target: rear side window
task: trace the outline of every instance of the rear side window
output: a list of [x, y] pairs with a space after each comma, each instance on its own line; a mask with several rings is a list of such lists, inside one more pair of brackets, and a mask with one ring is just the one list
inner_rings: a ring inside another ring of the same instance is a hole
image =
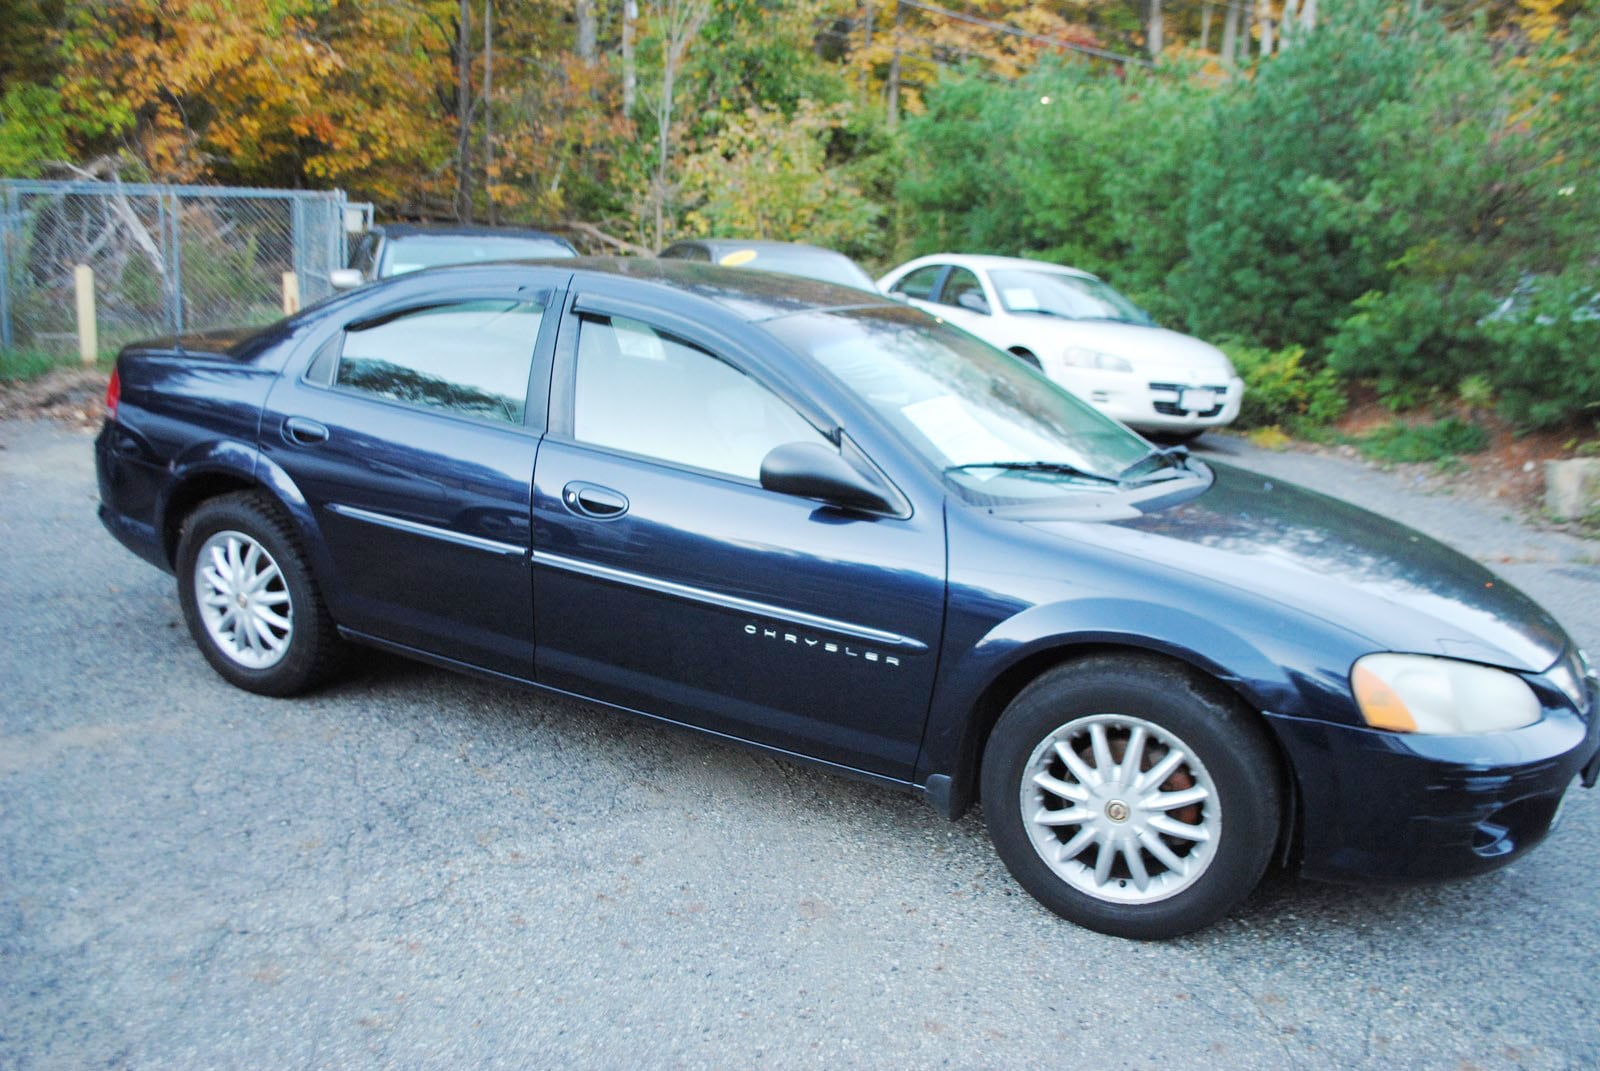
[[455, 415], [511, 424], [523, 424], [532, 358], [543, 312], [540, 304], [502, 300], [488, 300], [445, 304], [408, 311], [370, 324], [356, 324], [344, 332], [332, 381], [334, 387], [422, 408], [441, 410]]
[[912, 271], [891, 287], [891, 292], [910, 298], [921, 300], [930, 300], [934, 286], [940, 274], [944, 269], [944, 265], [929, 265]]

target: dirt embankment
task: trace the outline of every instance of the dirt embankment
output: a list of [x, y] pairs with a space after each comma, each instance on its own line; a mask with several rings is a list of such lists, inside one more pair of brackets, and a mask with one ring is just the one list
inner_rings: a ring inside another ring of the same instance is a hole
[[108, 372], [95, 368], [66, 368], [51, 372], [36, 379], [21, 381], [0, 381], [0, 419], [50, 419], [76, 426], [90, 428], [98, 426], [103, 417]]
[[[1480, 453], [1460, 455], [1438, 462], [1380, 464], [1408, 477], [1420, 489], [1458, 493], [1514, 508], [1536, 522], [1543, 519], [1544, 461], [1576, 456], [1582, 439], [1570, 429], [1520, 433], [1490, 413], [1453, 414], [1482, 427], [1488, 436], [1488, 447]], [[1438, 413], [1417, 414], [1411, 417], [1398, 417], [1369, 398], [1359, 400], [1337, 425], [1338, 433], [1353, 440], [1400, 419], [1427, 424], [1441, 417]], [[1354, 459], [1362, 456], [1355, 446], [1315, 447], [1294, 442], [1292, 449], [1332, 450]]]

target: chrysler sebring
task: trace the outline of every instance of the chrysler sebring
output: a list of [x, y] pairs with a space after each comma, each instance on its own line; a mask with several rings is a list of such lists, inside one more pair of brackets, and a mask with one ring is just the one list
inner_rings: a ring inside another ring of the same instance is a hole
[[1586, 659], [1548, 613], [1472, 560], [1394, 522], [1313, 493], [1149, 443], [1013, 357], [900, 302], [830, 284], [682, 261], [581, 259], [437, 269], [374, 283], [256, 332], [213, 333], [132, 345], [119, 355], [96, 448], [103, 524], [136, 555], [176, 576], [177, 596], [198, 650], [224, 679], [275, 697], [311, 689], [361, 645], [591, 700], [918, 793], [952, 819], [979, 801], [996, 849], [1018, 882], [1054, 913], [1105, 933], [1160, 938], [1203, 927], [1236, 907], [1271, 865], [1335, 880], [1426, 879], [1485, 871], [1515, 858], [1550, 832], [1566, 791], [1597, 779], [1596, 679]]

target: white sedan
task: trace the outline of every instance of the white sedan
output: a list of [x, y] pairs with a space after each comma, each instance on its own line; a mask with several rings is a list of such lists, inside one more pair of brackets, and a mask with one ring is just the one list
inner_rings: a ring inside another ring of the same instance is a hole
[[1238, 417], [1244, 386], [1225, 354], [1206, 342], [1157, 326], [1146, 313], [1097, 277], [1077, 269], [1014, 257], [939, 254], [911, 260], [880, 278], [879, 289], [942, 318], [1038, 367], [1052, 380], [1134, 429], [1182, 439], [1194, 438], [1208, 429], [1226, 426]]

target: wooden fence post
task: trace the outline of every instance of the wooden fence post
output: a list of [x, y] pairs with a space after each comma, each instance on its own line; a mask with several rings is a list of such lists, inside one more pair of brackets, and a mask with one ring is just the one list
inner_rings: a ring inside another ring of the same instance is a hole
[[98, 358], [98, 346], [93, 269], [87, 265], [78, 265], [75, 270], [77, 328], [81, 363], [86, 366], [93, 366]]
[[292, 315], [300, 310], [301, 304], [300, 290], [296, 273], [292, 271], [282, 272], [282, 308], [285, 316]]

